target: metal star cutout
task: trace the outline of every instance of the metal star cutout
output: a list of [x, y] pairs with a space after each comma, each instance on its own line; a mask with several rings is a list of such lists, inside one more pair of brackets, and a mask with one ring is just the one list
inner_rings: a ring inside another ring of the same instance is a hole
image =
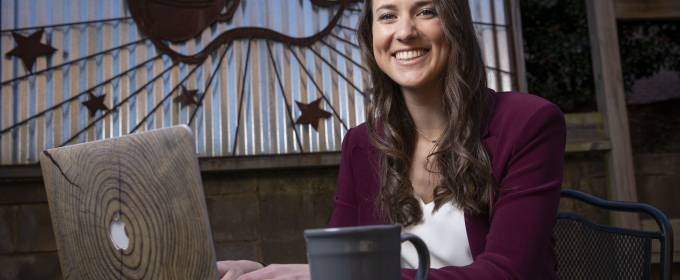
[[6, 53], [7, 56], [15, 56], [20, 58], [23, 62], [28, 72], [33, 73], [33, 67], [37, 57], [54, 53], [57, 49], [42, 43], [40, 41], [43, 36], [44, 30], [40, 30], [26, 37], [18, 33], [12, 32], [13, 37], [17, 44], [15, 48]]
[[179, 96], [174, 99], [175, 102], [181, 102], [181, 108], [183, 108], [191, 104], [198, 106], [200, 104], [196, 101], [196, 97], [198, 90], [187, 90], [183, 85], [181, 86], [182, 92]]
[[297, 105], [301, 112], [300, 116], [294, 124], [310, 124], [317, 131], [318, 124], [320, 119], [330, 117], [332, 114], [319, 108], [320, 102], [323, 100], [320, 98], [308, 104], [301, 103], [296, 101]]
[[89, 94], [90, 98], [88, 101], [82, 102], [83, 105], [87, 107], [90, 113], [90, 116], [93, 117], [96, 115], [97, 110], [109, 111], [109, 110], [104, 104], [105, 98], [105, 94], [102, 94], [102, 95], [98, 97], [94, 95], [94, 94], [90, 92]]

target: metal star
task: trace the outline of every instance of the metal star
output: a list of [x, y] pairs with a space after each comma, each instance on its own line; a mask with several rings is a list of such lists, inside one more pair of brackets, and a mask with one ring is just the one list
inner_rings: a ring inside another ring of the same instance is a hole
[[175, 102], [181, 102], [181, 108], [183, 108], [191, 104], [198, 106], [200, 104], [196, 101], [196, 97], [198, 90], [187, 90], [182, 84], [181, 89], [182, 87], [182, 92], [179, 96], [174, 99]]
[[40, 41], [43, 36], [44, 30], [40, 30], [26, 37], [18, 33], [12, 32], [13, 37], [17, 44], [15, 48], [6, 53], [7, 56], [15, 56], [20, 58], [23, 62], [27, 70], [32, 73], [33, 67], [37, 57], [54, 53], [57, 49], [42, 43]]
[[296, 101], [297, 105], [301, 112], [300, 116], [294, 124], [310, 124], [314, 129], [318, 131], [317, 127], [320, 119], [330, 117], [332, 114], [319, 108], [320, 102], [323, 100], [320, 98], [308, 104], [301, 103]]
[[104, 104], [105, 98], [105, 94], [102, 94], [102, 95], [98, 97], [94, 95], [94, 94], [90, 92], [89, 94], [90, 98], [90, 100], [81, 103], [87, 107], [90, 112], [90, 116], [93, 117], [96, 115], [97, 110], [109, 111], [109, 110]]

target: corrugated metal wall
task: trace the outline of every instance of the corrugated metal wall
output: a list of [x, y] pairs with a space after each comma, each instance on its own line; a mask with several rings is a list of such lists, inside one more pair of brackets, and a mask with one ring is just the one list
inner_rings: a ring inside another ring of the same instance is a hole
[[[37, 162], [39, 152], [46, 149], [180, 124], [190, 124], [195, 133], [199, 156], [213, 157], [218, 156], [267, 155], [309, 152], [340, 151], [342, 138], [348, 129], [364, 121], [364, 97], [360, 91], [368, 88], [366, 72], [362, 69], [354, 31], [361, 4], [351, 5], [352, 9], [344, 11], [340, 26], [333, 29], [332, 35], [313, 45], [312, 49], [272, 42], [256, 38], [237, 40], [218, 49], [205, 61], [196, 65], [177, 63], [157, 52], [154, 46], [141, 35], [126, 9], [124, 0], [2, 0], [0, 52], [4, 55], [16, 46], [10, 30], [47, 25], [42, 41], [58, 50], [52, 56], [38, 58], [32, 75], [27, 72], [20, 59], [3, 55], [0, 73], [0, 164], [23, 164]], [[309, 1], [243, 0], [232, 21], [216, 23], [196, 39], [170, 46], [178, 52], [188, 54], [196, 53], [224, 31], [243, 26], [265, 27], [295, 37], [307, 37], [326, 27], [338, 9], [314, 7]], [[512, 86], [512, 76], [504, 0], [481, 0], [473, 2], [473, 13], [485, 48], [491, 88], [509, 90]], [[321, 108], [334, 114], [331, 118], [323, 120], [316, 131], [310, 125], [292, 125], [301, 114], [294, 101], [308, 103], [323, 97]], [[184, 108], [172, 100], [180, 94], [180, 85], [198, 91], [203, 106], [188, 106]], [[111, 112], [98, 111], [93, 118], [82, 103], [90, 99], [89, 93], [99, 96], [105, 94], [105, 104]], [[26, 36], [40, 29], [34, 29], [16, 31]], [[107, 20], [103, 22], [78, 23]]]

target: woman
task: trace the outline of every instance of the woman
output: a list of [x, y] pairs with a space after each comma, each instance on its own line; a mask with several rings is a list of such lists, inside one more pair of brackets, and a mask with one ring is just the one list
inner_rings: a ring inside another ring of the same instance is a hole
[[[555, 272], [556, 259], [552, 230], [559, 201], [566, 133], [563, 115], [556, 106], [536, 96], [514, 92], [496, 93], [487, 89], [487, 79], [480, 47], [472, 24], [468, 0], [366, 0], [358, 28], [359, 42], [370, 72], [373, 85], [373, 96], [366, 123], [349, 130], [344, 139], [335, 208], [329, 226], [337, 227], [391, 223], [402, 224], [405, 232], [415, 233], [424, 239], [431, 251], [432, 265], [428, 279], [557, 279]], [[240, 279], [309, 279], [309, 267], [305, 265], [273, 265], [262, 269], [260, 264], [249, 262], [220, 262], [218, 267], [227, 280], [246, 272]], [[413, 279], [417, 264], [415, 252], [406, 245], [402, 249], [402, 278]]]

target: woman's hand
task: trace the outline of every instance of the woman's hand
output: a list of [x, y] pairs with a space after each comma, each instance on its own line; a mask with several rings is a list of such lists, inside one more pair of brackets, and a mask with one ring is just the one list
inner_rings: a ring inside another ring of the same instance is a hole
[[[261, 269], [259, 269], [243, 275], [237, 278], [239, 280], [258, 280], [262, 279], [285, 280], [310, 280], [310, 269], [308, 264], [273, 264]], [[221, 278], [223, 280], [226, 278]]]
[[217, 264], [218, 272], [221, 280], [232, 280], [241, 279], [240, 276], [253, 271], [263, 268], [261, 264], [256, 262], [245, 260], [241, 260], [239, 261], [218, 261]]

